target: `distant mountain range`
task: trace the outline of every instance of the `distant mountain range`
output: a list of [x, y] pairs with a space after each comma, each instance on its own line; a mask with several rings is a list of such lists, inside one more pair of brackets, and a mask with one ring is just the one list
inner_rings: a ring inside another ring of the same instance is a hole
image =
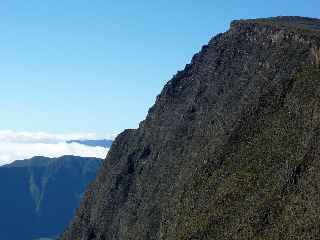
[[27, 160], [16, 161], [8, 165], [0, 167], [0, 188], [2, 192], [0, 200], [0, 210], [1, 214], [0, 223], [0, 240], [22, 240], [49, 239], [59, 235], [68, 224], [78, 205], [84, 190], [90, 181], [94, 179], [97, 171], [100, 167], [103, 160], [96, 158], [87, 158], [72, 156], [64, 156], [59, 158], [35, 157], [31, 159]]
[[70, 140], [66, 142], [69, 143], [77, 143], [85, 145], [94, 147], [98, 146], [101, 147], [110, 148], [112, 144], [113, 140], [105, 139], [101, 139], [99, 140]]

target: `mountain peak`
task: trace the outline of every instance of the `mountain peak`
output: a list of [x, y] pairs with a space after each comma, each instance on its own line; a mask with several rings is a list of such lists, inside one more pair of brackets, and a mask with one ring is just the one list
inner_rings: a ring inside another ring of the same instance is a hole
[[320, 137], [319, 133], [320, 119], [319, 94], [320, 82], [319, 55], [320, 37], [318, 27], [319, 20], [299, 17], [277, 17], [267, 19], [243, 20], [232, 22], [230, 30], [213, 38], [192, 60], [183, 71], [179, 71], [165, 86], [147, 116], [138, 129], [125, 131], [117, 137], [97, 178], [87, 191], [84, 199], [72, 223], [60, 239], [64, 240], [83, 239], [98, 240], [105, 239], [167, 240], [204, 239], [288, 239], [293, 236], [298, 236], [302, 239], [313, 239], [320, 235], [319, 215], [315, 211], [319, 206]]
[[270, 26], [279, 28], [283, 29], [294, 30], [309, 30], [314, 31], [314, 33], [320, 34], [320, 19], [304, 17], [296, 16], [280, 16], [276, 17], [264, 18], [255, 19], [239, 20], [235, 20], [231, 22], [231, 29], [236, 28], [240, 26], [251, 25], [255, 25]]

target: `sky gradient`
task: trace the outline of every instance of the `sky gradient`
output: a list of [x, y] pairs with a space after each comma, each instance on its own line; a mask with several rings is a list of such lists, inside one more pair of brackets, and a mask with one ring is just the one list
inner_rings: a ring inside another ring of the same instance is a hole
[[2, 0], [0, 10], [0, 80], [1, 84], [0, 105], [1, 113], [0, 130], [9, 129], [15, 131], [73, 132], [118, 133], [124, 129], [137, 127], [139, 122], [145, 118], [148, 108], [154, 103], [156, 95], [160, 93], [163, 86], [174, 74], [188, 63], [193, 55], [216, 34], [227, 30], [231, 20], [237, 19], [289, 15], [296, 15], [320, 18], [320, 0], [302, 1], [231, 1], [194, 1], [189, 0], [165, 1], [140, 1], [70, 0], [66, 1], [40, 0]]

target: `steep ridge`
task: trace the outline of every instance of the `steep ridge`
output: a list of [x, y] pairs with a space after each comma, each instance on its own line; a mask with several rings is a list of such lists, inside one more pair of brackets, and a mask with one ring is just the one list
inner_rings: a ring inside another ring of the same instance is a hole
[[69, 223], [75, 210], [79, 205], [81, 196], [90, 181], [94, 179], [97, 171], [101, 165], [103, 159], [91, 158], [85, 158], [74, 156], [65, 156], [58, 158], [48, 158], [39, 156], [28, 160], [22, 160], [0, 167], [0, 188], [3, 193], [0, 199], [0, 210], [1, 214], [0, 225], [0, 240], [30, 240], [42, 237], [57, 237]]
[[72, 223], [62, 236], [61, 240], [189, 239], [313, 239], [320, 236], [320, 158], [320, 128], [320, 20], [300, 17], [277, 17], [264, 19], [233, 21], [228, 31], [216, 36], [193, 57], [192, 62], [174, 76], [165, 86], [146, 118], [136, 130], [126, 130], [116, 138], [104, 164], [96, 179], [89, 187]]

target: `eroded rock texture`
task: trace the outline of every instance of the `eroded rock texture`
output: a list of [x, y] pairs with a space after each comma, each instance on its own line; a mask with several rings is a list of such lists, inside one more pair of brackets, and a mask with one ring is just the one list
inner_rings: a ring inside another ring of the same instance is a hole
[[71, 225], [62, 236], [62, 240], [96, 240], [227, 239], [316, 239], [320, 237], [320, 74], [318, 52], [320, 45], [320, 20], [296, 17], [278, 17], [276, 18], [234, 21], [228, 31], [213, 38], [192, 60], [183, 71], [179, 72], [168, 82], [138, 129], [124, 131], [115, 141], [97, 178], [89, 188]]

